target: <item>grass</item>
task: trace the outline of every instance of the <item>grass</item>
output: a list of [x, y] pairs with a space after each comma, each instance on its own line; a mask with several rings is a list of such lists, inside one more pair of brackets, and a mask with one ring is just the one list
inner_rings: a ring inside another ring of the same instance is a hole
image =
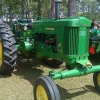
[[[18, 61], [16, 67], [16, 71], [15, 69], [12, 75], [4, 76], [0, 75], [0, 100], [34, 100], [33, 97], [34, 96], [33, 91], [34, 85], [37, 78], [38, 77], [41, 75], [47, 75], [48, 73], [51, 69], [39, 60], [35, 59], [34, 60], [30, 60], [28, 63], [26, 60]], [[100, 100], [100, 96], [96, 91], [93, 84], [92, 74], [89, 74], [89, 75], [78, 77], [76, 77], [60, 80], [61, 79], [55, 80], [55, 84], [56, 83], [58, 88], [61, 95], [61, 100]]]

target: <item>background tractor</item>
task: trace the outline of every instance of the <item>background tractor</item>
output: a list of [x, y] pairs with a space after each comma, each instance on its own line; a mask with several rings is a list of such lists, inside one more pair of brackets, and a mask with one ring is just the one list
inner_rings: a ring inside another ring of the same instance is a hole
[[[18, 53], [17, 51], [18, 55], [22, 54], [20, 55], [26, 57], [31, 57], [29, 56], [29, 52], [30, 50], [28, 49], [31, 49], [28, 45], [30, 45], [32, 44], [28, 42], [31, 41], [29, 39], [33, 40], [32, 39], [32, 34], [33, 28], [31, 19], [18, 19], [13, 25], [12, 27], [13, 31], [13, 32], [15, 35], [16, 42], [16, 46]], [[27, 47], [27, 48], [24, 46], [27, 45]], [[25, 44], [24, 43], [25, 41]], [[27, 44], [28, 43], [30, 44]]]
[[[89, 45], [89, 51], [90, 55], [98, 58], [99, 57], [100, 59], [99, 55], [100, 57], [100, 24], [96, 23], [97, 25], [96, 29], [95, 26], [94, 28], [93, 26], [90, 30]], [[93, 25], [94, 26], [94, 22]], [[92, 26], [92, 25], [91, 24], [91, 26]]]
[[[61, 0], [55, 0], [55, 4], [56, 10], [55, 15], [56, 15], [54, 19], [44, 19], [35, 21], [31, 27], [31, 29], [25, 24], [20, 26], [22, 27], [20, 29], [18, 24], [18, 26], [17, 25], [13, 28], [15, 36], [15, 40], [13, 35], [9, 28], [7, 29], [1, 25], [0, 36], [0, 41], [1, 39], [0, 45], [1, 49], [0, 50], [1, 55], [0, 58], [1, 69], [2, 73], [6, 74], [11, 73], [13, 69], [13, 65], [15, 64], [16, 55], [15, 53], [17, 48], [18, 55], [22, 55], [25, 57], [35, 57], [43, 59], [53, 59], [57, 61], [65, 62], [66, 63], [66, 67], [56, 72], [53, 70], [49, 72], [48, 76], [41, 76], [37, 79], [34, 90], [34, 100], [61, 100], [59, 92], [57, 87], [53, 81], [53, 80], [58, 79], [70, 78], [71, 77], [86, 75], [91, 73], [95, 73], [93, 75], [93, 81], [96, 89], [100, 94], [100, 65], [95, 65], [94, 67], [88, 59], [89, 54], [88, 49], [89, 51], [89, 40], [91, 21], [88, 19], [84, 17], [76, 17], [60, 18], [60, 6]], [[15, 46], [15, 41], [16, 39], [16, 49]], [[17, 28], [19, 29], [17, 33]], [[3, 28], [5, 30], [2, 32]]]

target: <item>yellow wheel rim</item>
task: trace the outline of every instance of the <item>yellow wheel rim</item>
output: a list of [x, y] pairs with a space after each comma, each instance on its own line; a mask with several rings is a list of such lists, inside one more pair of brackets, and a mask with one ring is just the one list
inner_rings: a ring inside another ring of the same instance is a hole
[[37, 88], [36, 92], [36, 96], [37, 100], [48, 100], [47, 94], [44, 88], [42, 87], [44, 86], [39, 85]]
[[2, 43], [0, 41], [0, 67], [2, 63]]
[[99, 87], [100, 85], [100, 73], [99, 72], [97, 79]]
[[53, 60], [53, 58], [46, 58], [49, 60]]

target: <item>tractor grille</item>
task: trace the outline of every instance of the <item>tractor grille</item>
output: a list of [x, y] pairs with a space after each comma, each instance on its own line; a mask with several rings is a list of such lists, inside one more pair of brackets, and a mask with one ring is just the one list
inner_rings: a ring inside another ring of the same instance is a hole
[[90, 28], [87, 28], [86, 41], [86, 46], [85, 53], [88, 53], [89, 47], [89, 41], [90, 31], [89, 33]]
[[78, 43], [78, 36], [79, 38], [78, 33], [78, 29], [80, 28], [76, 28], [70, 27], [72, 28], [67, 27], [65, 28], [64, 37], [64, 49], [63, 50], [65, 51], [62, 51], [66, 54], [71, 55], [76, 55], [77, 54], [77, 50], [78, 48], [77, 49]]
[[[78, 50], [79, 46], [78, 48], [79, 44], [79, 28], [77, 27], [66, 27], [64, 33], [64, 38], [63, 43], [64, 47], [63, 50], [64, 54], [71, 55], [78, 55], [79, 54]], [[85, 45], [86, 43], [84, 50], [85, 48], [84, 53], [88, 53], [88, 46], [89, 34], [86, 34], [86, 38]], [[81, 46], [82, 46], [82, 45], [81, 44]]]

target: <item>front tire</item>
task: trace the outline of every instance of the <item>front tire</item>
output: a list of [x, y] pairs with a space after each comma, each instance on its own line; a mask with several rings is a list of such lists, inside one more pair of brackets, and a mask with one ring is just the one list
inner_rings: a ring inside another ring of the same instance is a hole
[[93, 75], [93, 79], [94, 85], [97, 91], [100, 93], [100, 72], [95, 72]]
[[16, 43], [14, 38], [14, 34], [12, 33], [11, 29], [8, 25], [4, 23], [0, 23], [0, 70], [1, 74], [11, 74], [14, 69], [14, 67], [16, 63], [16, 61], [15, 61], [17, 57], [16, 52], [16, 48], [15, 43]]
[[34, 90], [34, 100], [61, 100], [59, 92], [57, 87], [54, 83], [52, 79], [48, 76], [42, 76], [38, 78], [35, 85]]

